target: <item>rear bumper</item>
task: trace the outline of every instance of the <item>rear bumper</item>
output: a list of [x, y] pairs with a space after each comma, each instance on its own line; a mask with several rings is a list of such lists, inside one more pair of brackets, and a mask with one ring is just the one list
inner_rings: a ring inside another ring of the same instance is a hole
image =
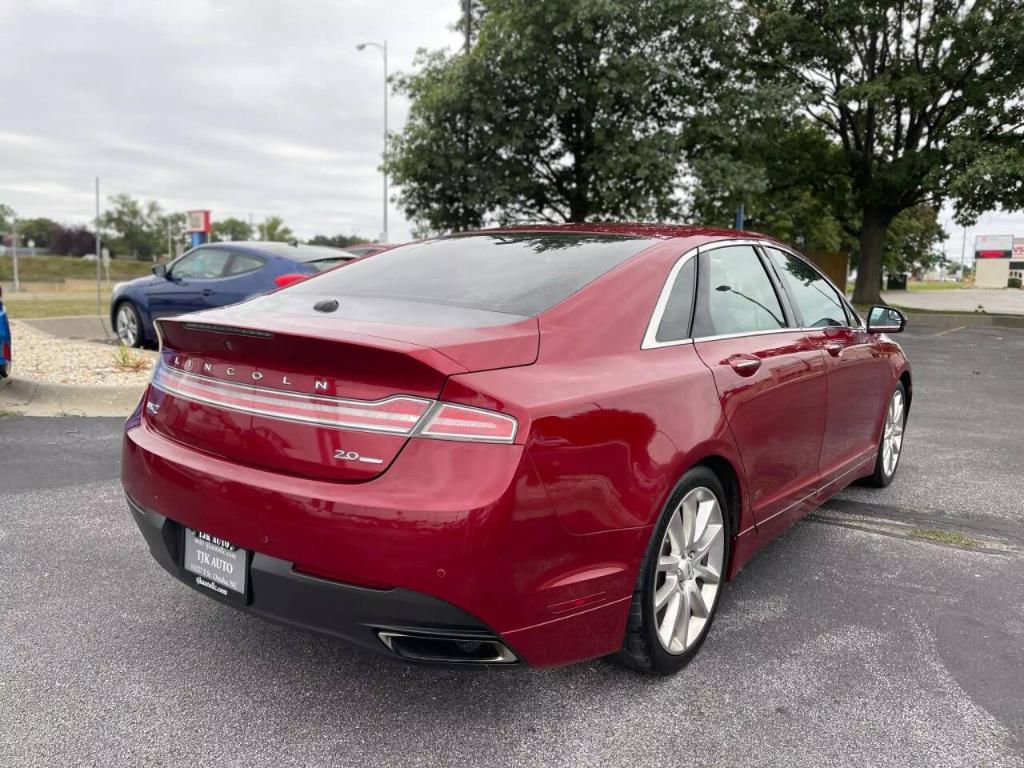
[[[497, 641], [495, 634], [478, 620], [452, 605], [433, 597], [402, 589], [370, 589], [310, 576], [296, 571], [293, 563], [254, 552], [249, 569], [249, 587], [246, 595], [224, 597], [196, 583], [197, 577], [182, 567], [181, 547], [183, 527], [168, 518], [143, 508], [128, 497], [128, 506], [155, 560], [171, 575], [204, 595], [270, 621], [337, 637], [377, 653], [397, 655], [380, 637], [396, 635], [414, 637], [455, 639], [465, 641]], [[504, 658], [502, 663], [516, 662], [518, 658], [513, 655]]]
[[340, 483], [282, 474], [234, 463], [182, 446], [148, 428], [136, 414], [127, 421], [122, 458], [122, 484], [139, 511], [132, 511], [158, 562], [179, 579], [190, 580], [181, 570], [176, 533], [184, 526], [218, 536], [252, 552], [252, 600], [238, 607], [269, 619], [341, 637], [376, 651], [385, 650], [376, 632], [380, 628], [456, 630], [499, 638], [522, 661], [537, 667], [557, 666], [612, 653], [621, 647], [636, 570], [650, 530], [632, 529], [585, 536], [570, 535], [560, 524], [522, 446], [412, 440], [383, 476], [366, 483]]

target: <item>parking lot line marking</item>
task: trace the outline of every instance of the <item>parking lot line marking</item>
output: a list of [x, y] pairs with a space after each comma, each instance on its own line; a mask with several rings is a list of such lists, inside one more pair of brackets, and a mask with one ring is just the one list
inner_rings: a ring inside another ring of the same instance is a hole
[[937, 336], [942, 336], [950, 334], [964, 329], [969, 326], [960, 326], [956, 327], [934, 334]]

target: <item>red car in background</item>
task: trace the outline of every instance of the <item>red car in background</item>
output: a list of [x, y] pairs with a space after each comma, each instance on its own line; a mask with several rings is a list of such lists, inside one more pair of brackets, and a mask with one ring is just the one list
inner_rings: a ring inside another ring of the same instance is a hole
[[491, 230], [404, 245], [238, 305], [159, 321], [163, 349], [150, 387], [125, 429], [122, 477], [130, 508], [157, 561], [173, 575], [212, 598], [266, 618], [344, 638], [373, 650], [416, 661], [554, 666], [610, 654], [645, 672], [673, 674], [697, 652], [712, 624], [725, 584], [763, 544], [855, 479], [886, 486], [897, 469], [912, 391], [909, 362], [887, 334], [904, 329], [900, 312], [877, 306], [865, 323], [830, 282], [791, 248], [765, 237], [731, 230], [651, 225], [569, 225]]

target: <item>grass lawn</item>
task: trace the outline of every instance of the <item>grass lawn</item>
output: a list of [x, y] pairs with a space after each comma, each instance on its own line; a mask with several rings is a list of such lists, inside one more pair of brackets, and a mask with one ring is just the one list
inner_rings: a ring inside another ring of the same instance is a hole
[[[17, 319], [22, 318], [36, 318], [96, 314], [96, 292], [79, 292], [75, 292], [40, 294], [42, 295], [6, 293], [3, 300], [6, 309], [10, 317]], [[110, 291], [104, 288], [101, 294], [101, 307], [104, 318], [109, 311]]]
[[[19, 256], [19, 279], [25, 282], [62, 282], [66, 279], [85, 279], [96, 278], [96, 262], [75, 257], [57, 256]], [[112, 281], [129, 279], [149, 274], [152, 266], [151, 262], [121, 259], [111, 259], [110, 264], [110, 277]], [[13, 281], [13, 259], [10, 255], [0, 256], [0, 281]]]
[[908, 281], [908, 291], [930, 291], [953, 290], [963, 287], [961, 283], [957, 282], [944, 282], [932, 281], [926, 282]]

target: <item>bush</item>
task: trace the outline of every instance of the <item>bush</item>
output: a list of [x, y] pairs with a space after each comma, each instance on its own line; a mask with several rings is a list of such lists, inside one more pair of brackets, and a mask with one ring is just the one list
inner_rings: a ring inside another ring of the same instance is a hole
[[1014, 288], [1018, 289], [1022, 288], [1022, 279], [1019, 277], [1009, 277], [1007, 287], [1010, 288]]

